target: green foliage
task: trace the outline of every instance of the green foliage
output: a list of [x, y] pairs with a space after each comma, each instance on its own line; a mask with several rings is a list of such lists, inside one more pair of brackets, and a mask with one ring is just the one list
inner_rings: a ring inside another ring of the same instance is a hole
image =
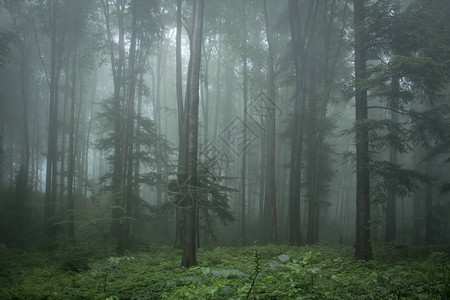
[[383, 161], [379, 162], [375, 162], [371, 164], [371, 178], [374, 184], [372, 190], [373, 198], [380, 202], [386, 201], [389, 194], [395, 193], [396, 196], [403, 197], [410, 195], [420, 189], [420, 184], [426, 184], [431, 182], [432, 177], [415, 170], [402, 168], [400, 165], [391, 163], [387, 161]]
[[[7, 299], [277, 299], [444, 299], [450, 295], [450, 260], [448, 254], [449, 249], [444, 247], [405, 247], [397, 249], [394, 244], [373, 244], [375, 261], [354, 261], [353, 248], [345, 246], [335, 247], [317, 245], [308, 247], [276, 246], [233, 248], [219, 248], [209, 251], [199, 249], [198, 257], [201, 265], [187, 269], [179, 267], [180, 250], [166, 246], [152, 245], [144, 251], [123, 257], [109, 257], [88, 264], [89, 269], [76, 272], [68, 272], [61, 269], [61, 264], [67, 257], [63, 253], [55, 255], [47, 252], [27, 252], [0, 246], [0, 299]], [[77, 252], [84, 256], [89, 254]]]
[[[162, 185], [167, 185], [164, 179], [166, 176], [157, 172], [157, 164], [163, 164], [165, 169], [170, 169], [170, 159], [174, 149], [171, 146], [168, 140], [162, 135], [158, 133], [156, 125], [154, 121], [148, 118], [135, 116], [134, 124], [135, 130], [134, 143], [139, 145], [139, 151], [133, 151], [133, 160], [138, 161], [141, 167], [141, 175], [137, 178], [131, 178], [135, 183], [144, 184], [151, 186]], [[101, 103], [102, 107], [101, 112], [97, 114], [100, 124], [99, 130], [103, 133], [102, 137], [97, 142], [96, 147], [108, 153], [107, 159], [112, 166], [114, 157], [114, 148], [117, 143], [122, 144], [122, 136], [111, 131], [112, 125], [117, 118], [121, 118], [124, 123], [124, 117], [121, 112], [116, 111], [112, 103], [112, 98], [107, 98]], [[111, 182], [113, 174], [111, 170], [103, 176], [102, 181], [105, 183]]]
[[412, 148], [409, 144], [408, 132], [402, 124], [388, 120], [365, 119], [367, 120], [361, 120], [355, 123], [352, 129], [346, 129], [341, 131], [341, 135], [352, 135], [356, 136], [356, 131], [367, 128], [369, 136], [368, 137], [372, 151], [385, 151], [391, 149], [395, 149], [401, 153], [405, 153]]
[[[204, 225], [202, 229], [208, 230], [208, 233], [212, 235], [211, 226], [214, 220], [220, 220], [224, 225], [235, 220], [230, 205], [229, 207], [230, 195], [236, 190], [225, 185], [223, 180], [230, 179], [215, 173], [219, 168], [219, 159], [216, 157], [206, 158], [198, 164], [198, 187], [194, 188], [196, 195], [197, 206], [199, 210], [199, 217]], [[175, 207], [174, 203], [183, 205], [184, 193], [183, 183], [180, 184], [175, 178], [169, 182], [168, 187], [170, 202], [162, 205], [163, 212], [173, 212]]]
[[89, 264], [89, 258], [88, 253], [76, 248], [72, 247], [67, 251], [63, 252], [60, 261], [60, 267], [62, 271], [67, 272], [81, 272], [89, 270], [88, 262]]

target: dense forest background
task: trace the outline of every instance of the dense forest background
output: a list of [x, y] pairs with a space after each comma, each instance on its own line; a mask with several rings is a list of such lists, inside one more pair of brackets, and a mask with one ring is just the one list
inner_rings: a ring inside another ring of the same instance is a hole
[[231, 1], [101, 0], [1, 0], [0, 5], [0, 243], [8, 247], [54, 249], [85, 243], [109, 253], [123, 254], [140, 243], [157, 242], [183, 248], [183, 266], [197, 265], [196, 250], [200, 247], [259, 245], [285, 243], [296, 245], [324, 243], [356, 245], [355, 258], [372, 260], [371, 241], [384, 241], [396, 244], [448, 244], [450, 240], [450, 175], [448, 168], [450, 149], [450, 97], [448, 81], [450, 73], [450, 8], [447, 0], [364, 0], [282, 1], [254, 0]]

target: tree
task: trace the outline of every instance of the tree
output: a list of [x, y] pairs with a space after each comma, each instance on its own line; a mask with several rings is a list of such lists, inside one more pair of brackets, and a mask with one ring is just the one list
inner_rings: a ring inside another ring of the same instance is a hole
[[202, 31], [203, 25], [203, 12], [204, 0], [195, 0], [194, 7], [193, 24], [191, 46], [190, 50], [191, 54], [190, 63], [192, 67], [190, 71], [190, 79], [188, 82], [189, 94], [188, 121], [189, 136], [187, 170], [188, 176], [185, 197], [186, 202], [185, 211], [184, 243], [183, 247], [182, 266], [189, 267], [197, 265], [196, 252], [196, 228], [195, 224], [196, 220], [196, 195], [201, 187], [198, 186], [197, 175], [198, 151], [198, 120], [199, 98], [199, 80], [201, 60]]
[[[46, 69], [42, 54], [40, 54], [50, 91], [49, 113], [48, 138], [47, 162], [46, 169], [45, 207], [45, 219], [47, 230], [49, 233], [55, 214], [55, 205], [57, 193], [57, 161], [58, 157], [57, 152], [58, 124], [59, 86], [59, 82], [61, 74], [61, 70], [65, 60], [64, 53], [68, 51], [65, 48], [65, 41], [66, 37], [65, 32], [67, 28], [67, 23], [68, 4], [65, 3], [63, 12], [61, 10], [59, 1], [49, 1], [49, 9], [50, 21], [49, 35], [51, 43], [50, 68], [50, 75], [48, 75]], [[37, 35], [33, 20], [33, 27], [35, 36]], [[38, 41], [36, 41], [38, 48], [40, 47]]]
[[[248, 72], [247, 59], [248, 61], [247, 52], [247, 21], [246, 10], [247, 0], [242, 0], [242, 19], [243, 25], [242, 56], [243, 80], [243, 85], [244, 119], [244, 124], [247, 124], [247, 117], [248, 95]], [[242, 152], [241, 169], [241, 200], [240, 215], [241, 229], [241, 241], [244, 246], [247, 242], [246, 231], [246, 193], [247, 185], [246, 187], [247, 165], [247, 151], [245, 147]], [[243, 140], [246, 141], [247, 139], [247, 129], [245, 125], [243, 128]]]
[[356, 185], [356, 242], [355, 257], [358, 259], [371, 260], [373, 257], [370, 242], [370, 185], [369, 162], [369, 140], [367, 122], [368, 117], [367, 102], [367, 87], [363, 84], [366, 77], [366, 66], [367, 60], [366, 56], [367, 50], [367, 44], [365, 24], [366, 13], [365, 10], [366, 0], [355, 0], [354, 4], [355, 56], [355, 90], [356, 134], [355, 138], [356, 148], [356, 176], [357, 180]]
[[298, 2], [295, 0], [289, 0], [289, 11], [290, 29], [292, 49], [292, 58], [295, 70], [295, 101], [294, 124], [294, 135], [291, 144], [291, 162], [290, 171], [289, 194], [289, 240], [291, 244], [300, 245], [303, 243], [301, 234], [300, 223], [300, 190], [301, 170], [303, 133], [302, 122], [302, 117], [304, 105], [301, 93], [302, 84], [301, 77], [300, 53], [302, 53], [303, 49], [302, 39], [300, 29]]
[[274, 55], [274, 46], [271, 28], [271, 24], [269, 23], [269, 19], [267, 5], [267, 0], [263, 0], [264, 8], [264, 14], [267, 43], [268, 43], [268, 96], [272, 107], [268, 107], [269, 125], [268, 135], [269, 139], [268, 144], [267, 142], [269, 155], [268, 160], [267, 187], [268, 191], [267, 195], [270, 203], [270, 216], [271, 224], [270, 237], [269, 239], [270, 243], [277, 244], [277, 212], [276, 205], [277, 201], [276, 196], [276, 172], [275, 168], [276, 146], [276, 92], [275, 84]]
[[311, 2], [304, 28], [301, 26], [298, 2], [297, 0], [289, 0], [289, 17], [291, 41], [291, 58], [294, 66], [295, 74], [295, 102], [293, 126], [293, 132], [291, 138], [291, 156], [289, 186], [289, 208], [288, 212], [289, 226], [289, 239], [290, 243], [297, 245], [303, 244], [301, 233], [300, 208], [303, 154], [305, 105], [306, 83], [307, 82], [304, 75], [307, 69], [309, 56], [310, 42], [315, 30], [315, 20], [314, 15], [317, 11], [318, 2]]
[[181, 246], [182, 242], [181, 243], [182, 236], [181, 232], [182, 230], [181, 225], [180, 208], [184, 205], [182, 195], [184, 192], [182, 185], [186, 179], [186, 162], [187, 158], [185, 154], [187, 145], [186, 140], [187, 135], [185, 122], [186, 120], [185, 116], [186, 114], [185, 109], [186, 105], [183, 104], [182, 79], [182, 65], [181, 48], [182, 26], [182, 0], [177, 0], [177, 12], [176, 51], [176, 89], [177, 105], [178, 127], [178, 172], [177, 176], [178, 188], [180, 189], [177, 194], [179, 196], [176, 202], [177, 206], [176, 211], [175, 238], [175, 245]]

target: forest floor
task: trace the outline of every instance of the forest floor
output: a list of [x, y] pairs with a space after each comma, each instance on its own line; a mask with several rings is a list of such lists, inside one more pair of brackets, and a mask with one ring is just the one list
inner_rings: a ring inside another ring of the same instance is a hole
[[199, 249], [198, 254], [199, 265], [188, 269], [180, 267], [181, 251], [172, 247], [160, 245], [151, 245], [122, 257], [101, 258], [100, 254], [78, 247], [54, 251], [28, 251], [10, 248], [2, 244], [0, 248], [0, 299], [450, 299], [450, 247], [440, 246], [414, 247], [410, 246], [396, 247], [392, 244], [374, 244], [374, 261], [355, 261], [353, 257], [354, 249], [350, 246], [329, 246], [321, 245], [298, 247], [284, 245], [278, 246], [220, 247], [209, 250]]

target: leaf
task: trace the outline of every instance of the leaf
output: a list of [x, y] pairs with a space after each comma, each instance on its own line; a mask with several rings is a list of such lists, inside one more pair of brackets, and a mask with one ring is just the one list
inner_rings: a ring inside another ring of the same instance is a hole
[[204, 276], [205, 275], [206, 275], [210, 273], [211, 271], [212, 270], [208, 267], [202, 267], [201, 270]]
[[290, 260], [290, 257], [289, 256], [285, 254], [282, 254], [278, 256], [278, 259], [282, 262], [286, 262]]

